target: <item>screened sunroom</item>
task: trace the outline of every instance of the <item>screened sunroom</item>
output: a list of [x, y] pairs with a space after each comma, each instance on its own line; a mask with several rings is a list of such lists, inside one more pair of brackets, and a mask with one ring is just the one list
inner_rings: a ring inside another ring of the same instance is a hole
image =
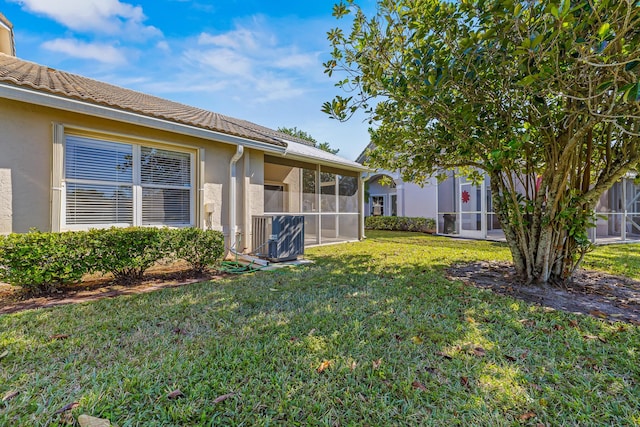
[[[504, 240], [504, 236], [497, 216], [492, 206], [490, 182], [487, 176], [481, 183], [472, 183], [463, 176], [459, 177], [450, 172], [448, 178], [438, 184], [438, 233], [473, 238], [496, 240]], [[596, 207], [596, 226], [589, 231], [592, 242], [599, 244], [640, 241], [640, 184], [636, 183], [637, 178], [628, 176], [615, 184], [602, 195]]]
[[636, 241], [640, 240], [640, 185], [636, 183], [637, 178], [628, 176], [615, 184], [601, 196], [596, 208], [597, 219], [595, 228], [592, 232], [592, 239], [596, 242], [605, 243], [623, 241]]
[[304, 235], [305, 246], [359, 240], [361, 231], [360, 202], [361, 204], [359, 172], [272, 156], [265, 156], [264, 165], [264, 215], [304, 215]]

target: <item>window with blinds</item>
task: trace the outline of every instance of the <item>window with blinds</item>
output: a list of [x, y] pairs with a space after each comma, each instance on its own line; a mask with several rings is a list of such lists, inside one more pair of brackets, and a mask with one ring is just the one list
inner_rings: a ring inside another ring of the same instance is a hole
[[97, 140], [88, 138], [66, 135], [64, 174], [65, 187], [64, 222], [70, 226], [151, 225], [185, 226], [192, 225], [192, 202], [193, 198], [192, 169], [192, 157], [190, 153], [150, 147]]
[[141, 147], [141, 173], [142, 195], [142, 221], [144, 225], [188, 225], [190, 220], [191, 168], [190, 156], [188, 153], [176, 152], [160, 149], [145, 147]]

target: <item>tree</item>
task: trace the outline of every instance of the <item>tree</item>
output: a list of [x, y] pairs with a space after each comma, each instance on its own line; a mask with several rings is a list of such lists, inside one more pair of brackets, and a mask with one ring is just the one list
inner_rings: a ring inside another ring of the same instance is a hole
[[281, 127], [277, 129], [278, 131], [298, 138], [312, 143], [314, 147], [315, 147], [332, 154], [337, 154], [340, 150], [332, 148], [328, 142], [318, 143], [316, 139], [314, 138], [308, 133], [306, 131], [300, 130], [296, 127], [291, 128]]
[[418, 182], [445, 169], [456, 169], [477, 177], [484, 172], [490, 179], [494, 209], [499, 216], [518, 274], [528, 282], [559, 283], [569, 279], [590, 247], [586, 229], [593, 223], [593, 209], [603, 192], [637, 166], [640, 156], [640, 4], [635, 0], [527, 0], [462, 0], [455, 2], [432, 0], [379, 0], [376, 14], [369, 19], [353, 0], [345, 0], [333, 6], [336, 18], [353, 17], [350, 35], [337, 27], [327, 34], [333, 49], [332, 58], [323, 65], [329, 76], [343, 71], [345, 77], [336, 85], [352, 93], [348, 97], [339, 96], [323, 105], [323, 111], [342, 121], [361, 108], [379, 125], [372, 133], [372, 165], [402, 172], [403, 179]]

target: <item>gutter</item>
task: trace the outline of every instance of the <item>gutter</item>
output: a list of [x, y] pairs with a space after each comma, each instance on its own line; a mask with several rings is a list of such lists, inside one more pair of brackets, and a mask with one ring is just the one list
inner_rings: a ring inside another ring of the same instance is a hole
[[286, 147], [281, 147], [219, 132], [157, 118], [147, 116], [139, 113], [135, 113], [73, 99], [65, 98], [51, 94], [0, 83], [0, 98], [4, 98], [52, 108], [70, 112], [79, 113], [88, 115], [151, 128], [213, 141], [251, 148], [262, 151], [283, 155], [286, 151]]

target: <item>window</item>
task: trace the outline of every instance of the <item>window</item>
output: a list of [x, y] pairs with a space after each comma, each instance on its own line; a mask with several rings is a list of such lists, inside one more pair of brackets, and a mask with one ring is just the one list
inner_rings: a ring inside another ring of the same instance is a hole
[[372, 196], [371, 199], [371, 215], [374, 216], [380, 216], [384, 215], [384, 196]]
[[191, 211], [190, 207], [191, 193], [191, 157], [189, 153], [171, 151], [146, 147], [141, 147], [140, 167], [141, 173], [142, 199], [142, 225], [171, 225], [175, 226], [190, 225]]
[[169, 150], [146, 146], [106, 141], [68, 135], [65, 139], [63, 224], [69, 229], [84, 228], [95, 226], [159, 225], [176, 226], [193, 225], [193, 155], [189, 152]]

